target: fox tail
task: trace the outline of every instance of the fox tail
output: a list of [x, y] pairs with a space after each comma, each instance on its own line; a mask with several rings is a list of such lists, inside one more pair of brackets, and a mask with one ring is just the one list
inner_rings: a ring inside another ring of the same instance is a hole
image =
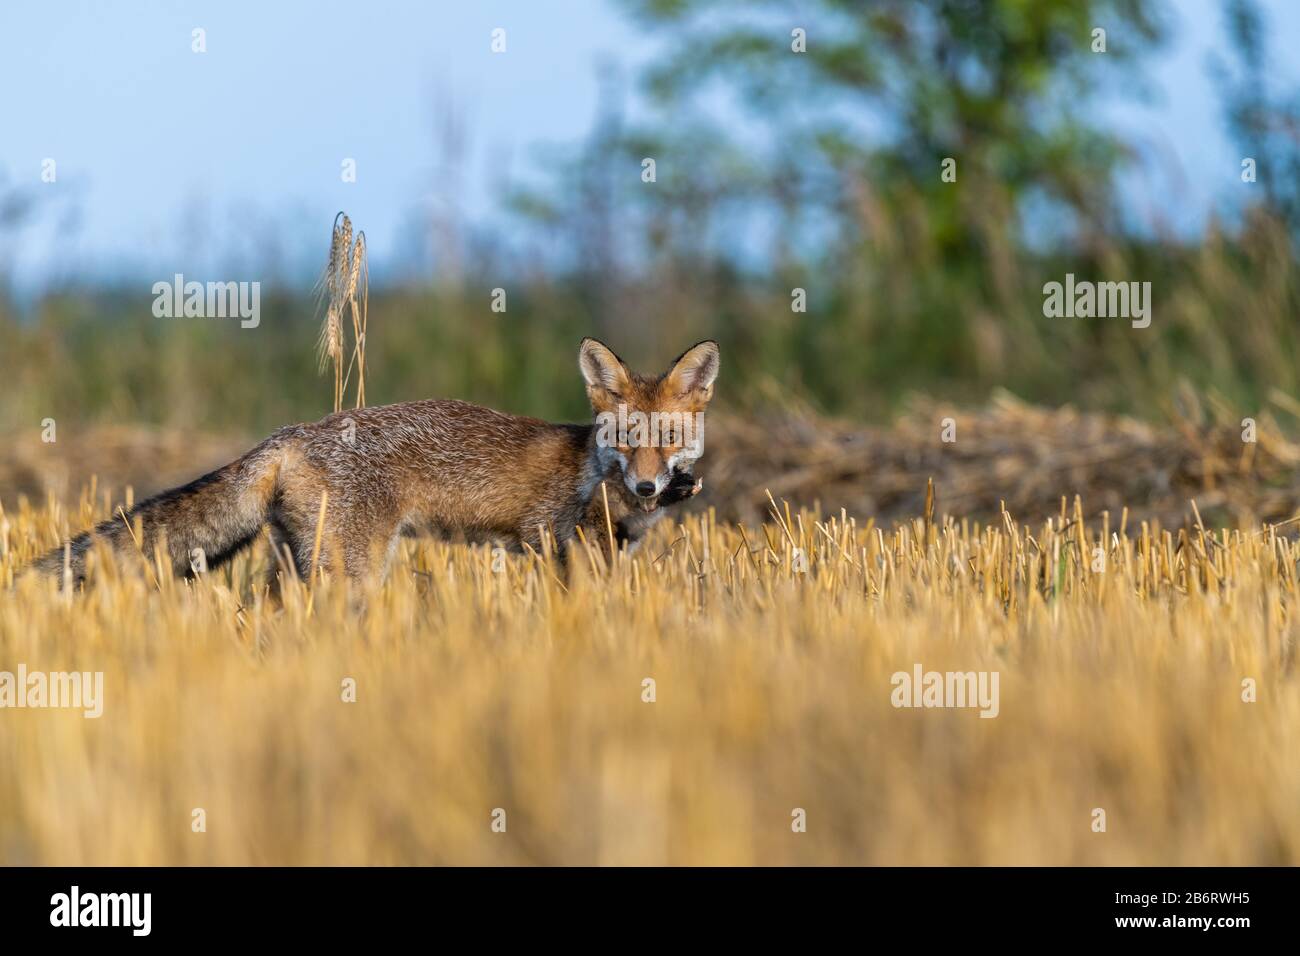
[[103, 543], [118, 552], [135, 548], [150, 558], [163, 540], [175, 574], [190, 576], [197, 567], [214, 568], [251, 543], [270, 514], [278, 490], [280, 466], [283, 460], [283, 443], [275, 435], [235, 461], [182, 486], [155, 495], [80, 534], [30, 565], [29, 572], [62, 577], [65, 588], [85, 579], [87, 557], [94, 545]]

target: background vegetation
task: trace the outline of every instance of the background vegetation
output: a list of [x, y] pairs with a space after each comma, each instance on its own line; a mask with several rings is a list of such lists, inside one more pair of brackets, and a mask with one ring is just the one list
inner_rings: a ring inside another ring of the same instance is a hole
[[[429, 281], [395, 283], [376, 273], [368, 359], [370, 404], [443, 394], [558, 418], [586, 414], [574, 367], [575, 342], [586, 333], [605, 337], [633, 362], [654, 369], [689, 343], [710, 335], [722, 341], [726, 367], [723, 402], [745, 409], [775, 396], [803, 398], [825, 411], [866, 420], [886, 419], [911, 392], [980, 403], [998, 386], [1031, 401], [1163, 417], [1177, 382], [1220, 393], [1232, 408], [1255, 409], [1271, 388], [1299, 395], [1300, 97], [1274, 88], [1263, 24], [1249, 0], [1227, 1], [1224, 52], [1215, 62], [1220, 112], [1244, 155], [1257, 159], [1258, 183], [1242, 183], [1237, 167], [1223, 170], [1224, 189], [1244, 191], [1233, 221], [1210, 220], [1201, 236], [1183, 237], [1125, 207], [1120, 181], [1136, 154], [1098, 118], [1106, 100], [1143, 87], [1143, 59], [1166, 39], [1175, 10], [1154, 0], [935, 0], [862, 4], [823, 0], [801, 6], [809, 52], [792, 54], [784, 4], [621, 0], [626, 12], [663, 37], [662, 59], [642, 80], [672, 122], [634, 122], [622, 114], [615, 82], [587, 141], [546, 157], [545, 174], [510, 189], [511, 234], [442, 236], [442, 254]], [[27, 427], [45, 417], [261, 430], [329, 410], [311, 347], [320, 315], [317, 298], [291, 283], [264, 284], [262, 326], [246, 331], [230, 320], [155, 319], [145, 284], [136, 287], [63, 286], [22, 310], [0, 297], [0, 427]], [[1152, 282], [1153, 323], [1142, 331], [1119, 319], [1045, 319], [1042, 286], [1068, 273], [1099, 280]], [[10, 190], [0, 220], [12, 226], [41, 212], [29, 194]], [[723, 99], [748, 119], [741, 125], [716, 123], [712, 111]], [[1090, 30], [1107, 27], [1107, 53], [1092, 53]], [[491, 289], [507, 289], [508, 312], [491, 312]], [[641, 183], [640, 162], [655, 157], [658, 182]], [[807, 289], [807, 314], [790, 311], [794, 287]], [[957, 158], [958, 182], [941, 182], [940, 163]], [[322, 269], [330, 232], [321, 222]]]

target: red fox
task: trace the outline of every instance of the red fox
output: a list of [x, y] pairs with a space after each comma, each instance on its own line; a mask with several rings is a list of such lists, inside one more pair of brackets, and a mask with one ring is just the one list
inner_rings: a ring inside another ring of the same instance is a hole
[[40, 573], [64, 575], [65, 586], [85, 579], [87, 554], [97, 541], [119, 550], [138, 548], [150, 556], [163, 541], [175, 573], [188, 576], [197, 568], [212, 568], [231, 558], [267, 528], [279, 554], [287, 554], [300, 577], [310, 577], [323, 491], [327, 493], [318, 562], [355, 578], [385, 571], [401, 535], [425, 529], [474, 542], [498, 542], [514, 550], [540, 549], [543, 535], [554, 535], [560, 560], [577, 527], [607, 547], [611, 528], [618, 543], [633, 548], [666, 507], [689, 498], [701, 489], [691, 470], [702, 451], [702, 423], [720, 365], [719, 345], [706, 340], [685, 351], [662, 376], [637, 376], [608, 346], [588, 337], [580, 344], [579, 365], [596, 421], [591, 425], [561, 424], [506, 414], [456, 400], [428, 400], [339, 412], [317, 422], [284, 427], [237, 460], [190, 483], [155, 496], [77, 536], [32, 565]]

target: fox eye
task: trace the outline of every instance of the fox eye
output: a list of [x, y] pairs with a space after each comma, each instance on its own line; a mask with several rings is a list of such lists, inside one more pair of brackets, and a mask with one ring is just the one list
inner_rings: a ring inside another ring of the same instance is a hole
[[672, 427], [668, 426], [663, 429], [661, 433], [661, 441], [665, 444], [671, 445], [675, 443], [675, 433]]

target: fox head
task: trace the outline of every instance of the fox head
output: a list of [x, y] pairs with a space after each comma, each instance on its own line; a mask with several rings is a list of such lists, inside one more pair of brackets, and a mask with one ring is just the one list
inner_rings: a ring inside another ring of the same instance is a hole
[[651, 510], [676, 471], [688, 471], [702, 452], [704, 412], [711, 399], [720, 363], [719, 347], [713, 340], [700, 342], [683, 353], [663, 375], [648, 378], [635, 374], [607, 345], [587, 337], [580, 345], [579, 364], [597, 423], [596, 446], [602, 475], [618, 468], [627, 489], [645, 510]]

